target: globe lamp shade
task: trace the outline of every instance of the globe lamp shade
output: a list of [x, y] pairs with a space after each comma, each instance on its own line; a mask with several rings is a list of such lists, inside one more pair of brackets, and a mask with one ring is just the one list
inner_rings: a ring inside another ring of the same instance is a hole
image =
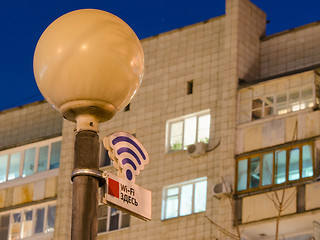
[[93, 116], [99, 122], [103, 122], [112, 118], [116, 112], [128, 105], [141, 83], [144, 71], [144, 56], [142, 47], [139, 40], [131, 28], [119, 18], [104, 11], [92, 9], [82, 9], [65, 14], [56, 20], [44, 31], [37, 44], [34, 55], [34, 74], [38, 87], [44, 98], [56, 108], [66, 119], [76, 122], [78, 116], [87, 114]]

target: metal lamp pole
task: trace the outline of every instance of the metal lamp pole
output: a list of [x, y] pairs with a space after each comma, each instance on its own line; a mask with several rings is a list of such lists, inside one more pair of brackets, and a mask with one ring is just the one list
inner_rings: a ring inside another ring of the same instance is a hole
[[72, 224], [71, 239], [96, 239], [97, 233], [97, 228], [98, 196], [97, 194], [99, 186], [99, 178], [101, 178], [98, 171], [99, 165], [99, 160], [98, 156], [99, 150], [99, 138], [96, 132], [85, 130], [79, 132], [76, 134], [75, 145], [74, 169], [72, 174], [73, 186]]
[[71, 240], [89, 240], [97, 238], [98, 187], [103, 183], [102, 175], [99, 169], [99, 147], [98, 124], [110, 120], [115, 113], [129, 104], [141, 83], [144, 70], [144, 54], [139, 40], [131, 28], [119, 18], [109, 13], [100, 10], [84, 9], [67, 13], [56, 20], [44, 31], [39, 40], [34, 53], [34, 74], [38, 87], [45, 99], [59, 111], [65, 119], [76, 123], [77, 129], [74, 151], [74, 169], [71, 176], [73, 184], [72, 223]]

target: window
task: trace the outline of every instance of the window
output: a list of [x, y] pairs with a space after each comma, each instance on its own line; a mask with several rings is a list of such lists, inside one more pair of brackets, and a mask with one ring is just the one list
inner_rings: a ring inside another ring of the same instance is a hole
[[193, 92], [193, 80], [189, 81], [187, 83], [187, 95], [194, 93]]
[[102, 141], [100, 143], [100, 152], [99, 163], [99, 167], [103, 167], [112, 165], [112, 161], [109, 156], [108, 152], [105, 148]]
[[317, 104], [319, 104], [319, 97], [320, 93], [319, 91], [320, 79], [312, 70], [307, 72], [272, 80], [239, 90], [239, 123], [261, 119], [269, 116], [285, 114], [291, 112], [298, 111], [309, 107], [313, 107]]
[[304, 143], [288, 147], [272, 150], [262, 153], [248, 156], [237, 159], [237, 191], [252, 190], [265, 187], [300, 180], [307, 178], [313, 177], [314, 173], [313, 164], [313, 143]]
[[61, 137], [52, 139], [27, 145], [20, 147], [7, 150], [0, 152], [0, 183], [10, 180], [16, 179], [20, 177], [26, 177], [31, 175], [35, 173], [57, 168], [59, 167], [61, 147]]
[[169, 120], [167, 123], [167, 152], [174, 151], [183, 150], [187, 149], [187, 146], [195, 143], [196, 142], [201, 142], [208, 143], [209, 139], [210, 129], [210, 114], [209, 110], [204, 111], [178, 118], [178, 119]]
[[9, 239], [11, 240], [28, 238], [34, 236], [41, 236], [45, 234], [52, 233], [54, 230], [55, 213], [56, 207], [54, 203], [41, 204], [43, 205], [32, 206], [8, 212], [0, 215], [0, 239]]
[[174, 185], [168, 186], [163, 189], [162, 217], [162, 220], [167, 219], [188, 215], [194, 213], [202, 212], [206, 210], [207, 186], [207, 178], [205, 177]]
[[251, 116], [252, 114], [252, 120], [260, 119], [274, 114], [274, 96], [265, 96], [267, 97], [263, 97], [255, 99], [252, 100], [252, 111]]
[[99, 205], [98, 208], [98, 233], [101, 233], [115, 230], [125, 228], [130, 226], [130, 215], [114, 208], [104, 205]]
[[124, 112], [129, 111], [130, 111], [130, 102], [128, 105], [126, 105], [125, 109], [124, 107]]

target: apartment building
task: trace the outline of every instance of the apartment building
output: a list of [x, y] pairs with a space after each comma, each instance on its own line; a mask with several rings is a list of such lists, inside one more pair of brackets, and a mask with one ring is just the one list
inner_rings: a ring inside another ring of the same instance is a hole
[[[99, 204], [98, 221], [98, 239], [159, 239], [231, 239], [230, 234], [238, 235], [237, 227], [243, 239], [275, 239], [277, 219], [280, 219], [279, 235], [291, 240], [319, 238], [320, 210], [320, 200], [316, 197], [320, 192], [319, 174], [320, 126], [319, 106], [320, 24], [314, 23], [265, 37], [266, 14], [248, 0], [226, 0], [226, 11], [225, 15], [141, 40], [145, 55], [145, 75], [141, 86], [131, 103], [111, 120], [99, 126], [100, 141], [107, 135], [117, 131], [126, 131], [136, 136], [149, 153], [150, 162], [136, 179], [136, 184], [152, 191], [152, 220], [146, 222], [103, 204]], [[59, 114], [45, 102], [38, 102], [0, 112], [0, 239], [70, 239], [71, 219], [72, 184], [70, 178], [73, 166], [73, 151], [75, 124], [62, 119]], [[112, 163], [101, 143], [100, 164], [102, 170], [115, 173]], [[280, 215], [274, 204], [276, 197], [285, 204]]]

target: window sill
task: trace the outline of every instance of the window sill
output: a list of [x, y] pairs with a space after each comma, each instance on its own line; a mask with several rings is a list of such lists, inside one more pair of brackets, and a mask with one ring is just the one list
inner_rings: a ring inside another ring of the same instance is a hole
[[58, 176], [59, 172], [59, 168], [57, 168], [55, 169], [49, 170], [33, 174], [33, 175], [25, 177], [19, 177], [19, 178], [7, 181], [0, 184], [0, 190], [26, 184], [39, 181], [45, 179], [56, 176]]

